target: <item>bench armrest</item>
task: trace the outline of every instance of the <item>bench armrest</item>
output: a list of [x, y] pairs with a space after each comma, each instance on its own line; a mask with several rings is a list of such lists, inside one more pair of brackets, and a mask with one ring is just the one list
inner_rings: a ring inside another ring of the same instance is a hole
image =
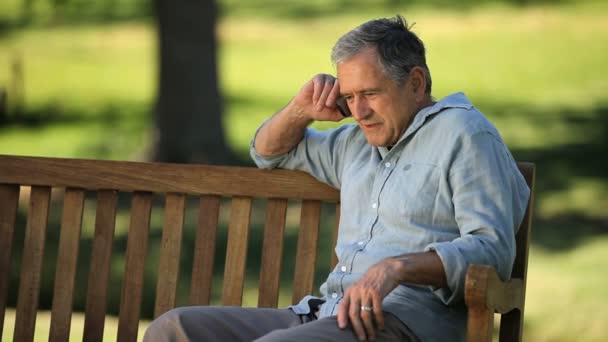
[[493, 317], [495, 312], [503, 314], [515, 309], [523, 309], [523, 284], [521, 279], [513, 279], [506, 281], [502, 281], [498, 276], [494, 268], [490, 266], [473, 264], [469, 266], [466, 276], [465, 285], [465, 302], [468, 308], [467, 341], [491, 341], [493, 325]]

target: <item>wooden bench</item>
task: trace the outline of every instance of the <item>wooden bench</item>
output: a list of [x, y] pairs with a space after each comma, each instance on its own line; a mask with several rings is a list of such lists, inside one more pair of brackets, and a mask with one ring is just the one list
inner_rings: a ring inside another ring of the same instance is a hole
[[[302, 296], [313, 292], [322, 202], [335, 204], [334, 245], [340, 215], [339, 192], [303, 173], [283, 170], [261, 170], [253, 168], [27, 157], [0, 155], [0, 337], [3, 331], [9, 281], [12, 245], [16, 229], [25, 229], [14, 330], [14, 341], [32, 341], [39, 304], [41, 267], [44, 256], [46, 230], [53, 187], [63, 192], [63, 208], [51, 312], [50, 341], [67, 341], [70, 334], [76, 267], [86, 195], [96, 192], [95, 228], [88, 280], [84, 327], [84, 341], [102, 341], [103, 335], [112, 244], [115, 232], [118, 192], [132, 193], [117, 337], [117, 341], [133, 341], [137, 339], [143, 288], [144, 264], [148, 250], [147, 244], [154, 196], [161, 194], [164, 198], [164, 217], [154, 311], [155, 317], [175, 306], [186, 198], [196, 197], [200, 204], [190, 288], [189, 305], [209, 305], [211, 298], [212, 277], [220, 204], [223, 198], [229, 197], [231, 201], [227, 248], [221, 301], [223, 305], [242, 305], [249, 227], [253, 198], [267, 199], [259, 288], [258, 307], [277, 307], [282, 266], [294, 269], [292, 302], [297, 302]], [[505, 283], [501, 282], [492, 268], [474, 264], [467, 273], [465, 297], [469, 310], [468, 341], [487, 341], [491, 339], [495, 311], [501, 314], [500, 341], [520, 341], [522, 334], [531, 210], [530, 204], [517, 235], [517, 257], [511, 280]], [[302, 201], [295, 265], [281, 265], [288, 199]], [[20, 197], [30, 196], [25, 227], [15, 227]], [[530, 187], [534, 186], [534, 164], [520, 163], [520, 168]], [[336, 265], [336, 256], [332, 253], [331, 266]]]

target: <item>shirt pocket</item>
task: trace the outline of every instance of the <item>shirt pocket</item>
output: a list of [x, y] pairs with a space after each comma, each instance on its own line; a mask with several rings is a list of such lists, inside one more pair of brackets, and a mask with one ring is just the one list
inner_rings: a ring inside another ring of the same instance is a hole
[[393, 172], [390, 178], [388, 189], [390, 194], [388, 200], [395, 211], [399, 213], [400, 217], [413, 218], [417, 218], [417, 221], [428, 222], [432, 221], [435, 209], [441, 173], [439, 167], [430, 164], [418, 163], [407, 163], [397, 167]]

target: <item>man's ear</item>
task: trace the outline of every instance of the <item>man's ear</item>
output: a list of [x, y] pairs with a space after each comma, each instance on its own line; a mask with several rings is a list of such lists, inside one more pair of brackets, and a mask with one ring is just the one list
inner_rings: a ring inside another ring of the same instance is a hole
[[426, 87], [426, 80], [425, 73], [423, 68], [419, 66], [414, 66], [410, 72], [410, 76], [409, 76], [411, 84], [411, 88], [415, 95], [417, 101], [419, 102], [423, 101], [425, 93]]

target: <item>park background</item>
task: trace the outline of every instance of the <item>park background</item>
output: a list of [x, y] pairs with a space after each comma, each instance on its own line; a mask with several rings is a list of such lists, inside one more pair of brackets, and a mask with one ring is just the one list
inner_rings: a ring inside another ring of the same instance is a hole
[[[517, 160], [537, 163], [537, 192], [530, 258], [524, 334], [524, 341], [608, 341], [608, 207], [608, 3], [604, 1], [468, 0], [464, 1], [334, 0], [217, 0], [215, 13], [209, 9], [213, 2], [146, 0], [1, 0], [0, 5], [0, 88], [6, 96], [0, 103], [0, 154], [127, 160], [160, 160], [250, 165], [247, 143], [258, 125], [287, 102], [310, 77], [318, 72], [335, 73], [328, 54], [338, 36], [367, 19], [403, 14], [427, 45], [427, 59], [433, 78], [433, 95], [437, 98], [461, 90], [495, 123]], [[163, 112], [159, 71], [160, 62], [159, 23], [165, 10], [173, 17], [186, 16], [191, 29], [174, 30], [168, 41], [202, 42], [188, 54], [188, 48], [166, 58], [184, 62], [165, 69], [189, 67], [192, 72], [166, 82], [179, 92], [167, 95], [179, 104], [191, 102], [196, 109], [181, 108], [182, 113]], [[202, 127], [214, 117], [222, 119], [218, 147], [226, 146], [231, 156], [219, 162], [218, 156], [204, 156], [210, 143], [192, 138], [177, 149], [191, 154], [182, 156], [159, 152], [159, 131], [168, 130], [183, 137], [217, 134]], [[50, 310], [61, 202], [53, 202], [42, 276], [41, 309]], [[162, 213], [154, 213], [147, 261], [142, 316], [148, 320], [152, 313]], [[84, 221], [74, 303], [75, 311], [83, 311], [93, 223]], [[261, 241], [253, 237], [249, 247], [248, 276], [244, 304], [255, 305]], [[185, 252], [193, 242], [195, 216], [187, 220], [183, 248], [179, 305], [187, 301], [191, 253]], [[15, 305], [25, 214], [20, 212], [13, 251], [9, 304]], [[195, 85], [209, 86], [201, 59], [191, 57], [200, 54], [217, 56], [217, 90], [202, 91]], [[117, 266], [124, 257], [128, 218], [125, 207], [117, 222], [115, 248]], [[121, 282], [120, 266], [112, 270], [108, 314], [117, 316]], [[48, 312], [39, 313], [35, 340], [47, 340], [50, 321]], [[291, 216], [285, 258], [292, 258], [289, 245], [295, 246], [297, 214]], [[197, 33], [204, 23], [215, 26], [216, 48]], [[82, 340], [82, 313], [73, 316], [72, 340]], [[2, 341], [12, 340], [13, 309], [7, 313]], [[215, 267], [217, 282], [221, 281], [224, 248], [218, 247]], [[262, 231], [263, 208], [253, 212], [252, 230]], [[117, 319], [110, 317], [104, 332], [109, 342], [116, 333]], [[179, 100], [179, 94], [194, 94], [195, 100]], [[287, 272], [282, 283], [287, 288], [292, 276]], [[326, 267], [317, 274], [316, 283], [321, 283]], [[282, 295], [281, 304], [287, 304], [290, 297]], [[216, 286], [214, 300], [218, 300], [220, 286]], [[172, 120], [183, 124], [167, 128]], [[191, 21], [193, 13], [201, 19]]]

